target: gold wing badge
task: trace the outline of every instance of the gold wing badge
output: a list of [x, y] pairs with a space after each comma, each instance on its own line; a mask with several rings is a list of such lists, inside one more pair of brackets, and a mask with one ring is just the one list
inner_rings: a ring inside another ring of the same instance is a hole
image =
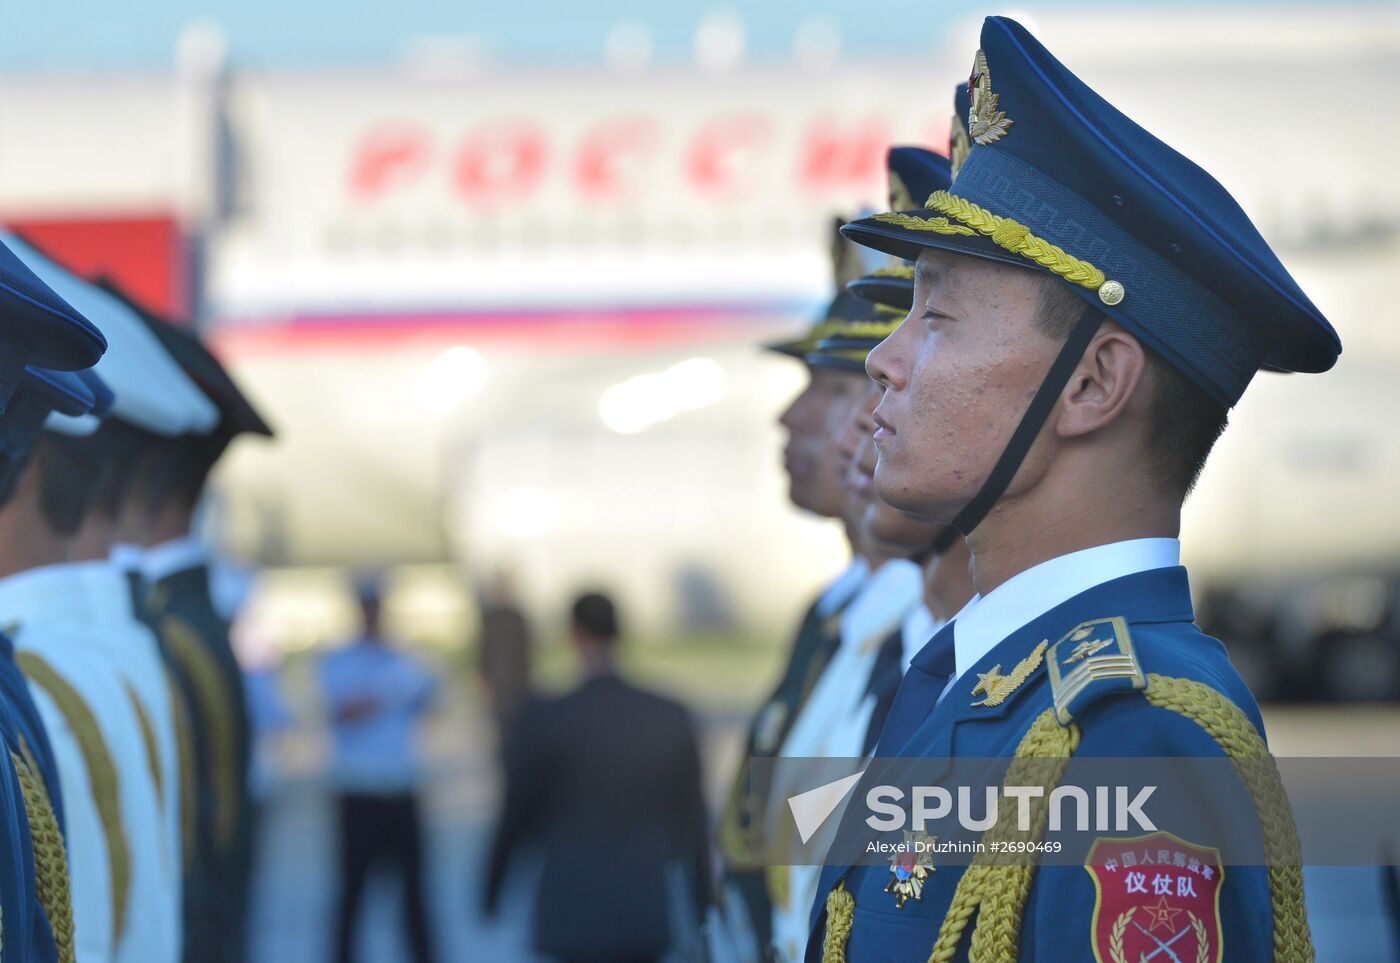
[[978, 673], [979, 681], [971, 691], [972, 696], [985, 695], [981, 702], [973, 702], [974, 706], [996, 707], [1003, 702], [1039, 668], [1048, 645], [1048, 640], [1043, 640], [1028, 656], [1020, 661], [1008, 675], [1001, 675], [1001, 664], [994, 665], [987, 673]]
[[971, 138], [976, 145], [985, 145], [993, 143], [1005, 136], [1013, 122], [1004, 112], [998, 109], [998, 96], [992, 90], [989, 66], [984, 52], [979, 49], [976, 54], [973, 70], [968, 82], [968, 86], [971, 102], [968, 125]]

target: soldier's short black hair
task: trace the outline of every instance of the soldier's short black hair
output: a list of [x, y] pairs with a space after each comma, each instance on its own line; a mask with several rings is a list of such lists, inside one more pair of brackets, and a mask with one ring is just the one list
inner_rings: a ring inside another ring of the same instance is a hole
[[[1153, 472], [1184, 499], [1194, 487], [1213, 447], [1228, 423], [1228, 409], [1212, 398], [1177, 368], [1144, 345], [1155, 390], [1151, 403], [1151, 435], [1149, 441]], [[1068, 337], [1087, 304], [1056, 278], [1045, 275], [1040, 278], [1042, 303], [1039, 324], [1042, 331], [1052, 338], [1063, 339]]]
[[576, 599], [572, 607], [572, 621], [575, 629], [593, 638], [603, 641], [613, 642], [621, 635], [615, 605], [609, 597], [600, 592], [590, 592], [581, 595]]
[[104, 464], [86, 438], [67, 436], [44, 431], [37, 442], [34, 455], [40, 475], [40, 509], [49, 528], [60, 535], [71, 536], [77, 532], [99, 488], [104, 486], [106, 475], [112, 470], [111, 466]]

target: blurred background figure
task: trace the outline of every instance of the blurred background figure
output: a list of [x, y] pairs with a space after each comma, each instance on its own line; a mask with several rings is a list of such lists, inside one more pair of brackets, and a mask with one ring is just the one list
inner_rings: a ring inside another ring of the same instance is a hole
[[403, 878], [404, 929], [415, 963], [428, 963], [433, 959], [431, 930], [423, 890], [422, 832], [417, 791], [419, 772], [416, 739], [418, 724], [431, 704], [438, 680], [421, 662], [398, 650], [381, 628], [379, 585], [365, 580], [357, 588], [363, 627], [359, 635], [344, 646], [326, 655], [320, 666], [320, 679], [333, 730], [332, 780], [339, 797], [341, 885], [333, 959], [345, 963], [355, 958], [356, 923], [370, 872], [377, 867], [391, 869]]
[[538, 951], [570, 963], [638, 963], [660, 959], [667, 949], [690, 944], [696, 921], [710, 894], [709, 860], [697, 741], [687, 711], [676, 702], [637, 687], [620, 677], [615, 660], [620, 628], [615, 608], [608, 596], [592, 593], [580, 596], [572, 606], [571, 639], [583, 673], [581, 684], [566, 695], [533, 703], [517, 723], [506, 742], [506, 791], [489, 858], [481, 906], [489, 917], [495, 913], [508, 867], [528, 843], [541, 850], [543, 870], [536, 894], [534, 942]]
[[501, 568], [480, 594], [480, 626], [478, 638], [478, 669], [485, 696], [500, 733], [504, 734], [514, 717], [530, 696], [532, 640], [530, 625], [517, 600], [512, 579], [508, 570]]

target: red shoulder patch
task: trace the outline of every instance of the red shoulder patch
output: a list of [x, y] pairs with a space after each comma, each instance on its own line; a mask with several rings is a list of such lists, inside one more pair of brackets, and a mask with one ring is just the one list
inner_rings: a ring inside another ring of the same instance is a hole
[[1219, 898], [1224, 875], [1218, 850], [1198, 847], [1163, 831], [1132, 838], [1099, 838], [1092, 847], [1085, 867], [1095, 882], [1097, 895], [1091, 924], [1094, 959], [1099, 963], [1218, 963], [1223, 959], [1223, 941], [1220, 923]]

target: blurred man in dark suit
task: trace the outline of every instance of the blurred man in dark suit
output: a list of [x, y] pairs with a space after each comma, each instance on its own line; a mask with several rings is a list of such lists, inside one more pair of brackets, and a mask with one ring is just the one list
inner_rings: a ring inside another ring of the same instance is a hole
[[[658, 960], [672, 943], [674, 907], [682, 904], [697, 914], [709, 898], [709, 865], [697, 743], [687, 712], [677, 703], [635, 687], [619, 677], [614, 660], [619, 630], [613, 602], [601, 594], [585, 594], [574, 603], [571, 636], [584, 669], [583, 683], [565, 696], [533, 702], [516, 722], [506, 741], [506, 793], [488, 863], [482, 903], [486, 915], [494, 915], [508, 866], [518, 848], [528, 844], [543, 851], [543, 872], [537, 895], [533, 942], [539, 951], [571, 963], [623, 963]], [[687, 892], [678, 900], [676, 889], [681, 879]]]

